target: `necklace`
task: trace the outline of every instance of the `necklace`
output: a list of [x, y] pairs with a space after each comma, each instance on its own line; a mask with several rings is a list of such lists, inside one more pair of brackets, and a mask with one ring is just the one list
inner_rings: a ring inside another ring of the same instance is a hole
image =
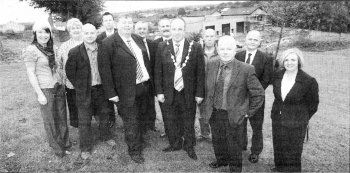
[[[191, 48], [193, 44], [193, 41], [191, 41], [189, 47], [188, 54], [187, 54], [184, 62], [182, 62], [184, 63], [180, 65], [181, 62], [176, 63], [175, 58], [176, 57], [172, 54], [171, 54], [170, 50], [168, 50], [171, 55], [171, 58], [173, 62], [175, 67], [178, 68], [182, 69], [182, 68], [186, 66], [187, 60], [188, 62], [190, 51], [191, 53]], [[169, 45], [168, 41], [167, 44], [168, 45]]]

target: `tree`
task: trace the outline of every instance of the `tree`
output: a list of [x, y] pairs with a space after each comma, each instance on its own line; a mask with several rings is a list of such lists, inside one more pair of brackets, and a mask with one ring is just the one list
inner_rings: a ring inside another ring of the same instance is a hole
[[186, 13], [185, 9], [183, 8], [179, 8], [178, 11], [178, 15], [185, 15]]
[[[50, 14], [54, 14], [59, 17], [55, 19], [57, 19], [62, 21], [66, 21], [69, 19], [73, 17], [77, 18], [81, 20], [83, 24], [87, 23], [91, 23], [97, 26], [100, 24], [100, 21], [95, 21], [99, 18], [96, 16], [100, 16], [100, 13], [103, 9], [104, 0], [78, 0], [74, 1], [66, 0], [52, 0], [48, 1], [38, 0], [31, 0], [30, 5], [34, 7], [35, 8], [45, 8], [45, 11], [49, 12]], [[21, 1], [28, 1], [26, 0], [18, 0]]]

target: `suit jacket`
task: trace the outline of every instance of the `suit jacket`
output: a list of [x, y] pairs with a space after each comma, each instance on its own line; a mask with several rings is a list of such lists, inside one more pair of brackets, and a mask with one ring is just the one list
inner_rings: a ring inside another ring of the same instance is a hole
[[[186, 66], [182, 68], [182, 73], [184, 85], [184, 90], [185, 94], [186, 104], [188, 108], [196, 106], [195, 97], [199, 97], [204, 98], [205, 67], [203, 54], [201, 46], [197, 43], [193, 43]], [[175, 88], [174, 90], [174, 83], [175, 67], [171, 58], [171, 54], [175, 55], [173, 47], [173, 43], [170, 39], [169, 44], [166, 42], [161, 42], [158, 47], [156, 56], [155, 71], [155, 88], [157, 94], [164, 94], [165, 98], [165, 102], [163, 104], [172, 105]], [[185, 39], [181, 63], [183, 63], [189, 51], [189, 41]]]
[[68, 54], [68, 59], [66, 63], [66, 73], [67, 77], [74, 87], [76, 92], [76, 98], [77, 102], [76, 102], [78, 106], [89, 106], [91, 102], [91, 70], [89, 57], [88, 57], [85, 45], [83, 43], [71, 49]]
[[[273, 59], [261, 51], [259, 50], [257, 50], [257, 51], [254, 58], [252, 63], [250, 64], [253, 65], [255, 68], [255, 72], [257, 76], [257, 77], [264, 89], [266, 89], [268, 86], [272, 78], [273, 68]], [[246, 51], [242, 51], [242, 52], [237, 53], [235, 57], [240, 61], [245, 62], [245, 59]]]
[[[235, 127], [243, 122], [245, 115], [252, 116], [255, 114], [264, 101], [264, 90], [257, 78], [253, 66], [244, 63], [234, 59], [234, 63], [231, 76], [229, 87], [227, 91], [227, 108], [229, 121], [231, 125]], [[206, 107], [204, 115], [205, 120], [209, 120], [211, 116], [213, 110], [215, 85], [221, 60], [216, 58], [216, 60], [208, 62], [206, 90], [205, 108]]]
[[[105, 30], [104, 32], [103, 32], [97, 36], [96, 41], [98, 44], [101, 44], [103, 40], [107, 37], [106, 32]], [[114, 33], [118, 32], [117, 31], [117, 29], [114, 29]]]
[[[120, 101], [121, 106], [125, 106], [130, 107], [134, 104], [136, 91], [135, 89], [136, 83], [136, 72], [137, 60], [136, 58], [122, 39], [118, 32], [103, 40], [99, 50], [98, 59], [98, 65], [103, 87], [105, 92], [106, 97], [109, 99], [113, 97], [118, 96]], [[135, 34], [130, 35], [142, 51], [144, 63], [147, 70], [150, 76], [150, 85], [153, 85], [153, 80], [152, 73], [146, 48], [141, 37]]]
[[275, 98], [272, 108], [271, 113], [271, 117], [273, 121], [278, 120], [283, 126], [295, 128], [293, 127], [306, 126], [309, 120], [316, 112], [318, 108], [319, 101], [318, 88], [318, 84], [315, 78], [312, 77], [303, 71], [304, 70], [299, 69], [295, 80], [295, 83], [283, 101], [281, 95], [281, 83], [284, 74], [286, 70], [282, 69], [274, 72], [273, 83], [273, 91]]

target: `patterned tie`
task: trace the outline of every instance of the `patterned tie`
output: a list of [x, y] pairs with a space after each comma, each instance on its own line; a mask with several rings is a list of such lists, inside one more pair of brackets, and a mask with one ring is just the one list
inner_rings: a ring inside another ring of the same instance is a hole
[[252, 54], [250, 53], [248, 53], [248, 57], [246, 63], [249, 64], [250, 64], [250, 58]]
[[136, 79], [140, 81], [142, 80], [143, 76], [141, 67], [136, 55], [136, 54], [133, 49], [131, 45], [131, 40], [127, 40], [128, 46], [130, 50], [134, 56], [136, 60], [137, 64]]
[[179, 49], [180, 44], [178, 43], [176, 43], [175, 46], [176, 46], [175, 49], [175, 58], [176, 62], [180, 65], [180, 63], [182, 58], [183, 57], [179, 56], [180, 52], [180, 47]]
[[214, 108], [221, 109], [223, 101], [223, 96], [224, 84], [224, 80], [226, 75], [227, 74], [223, 72], [227, 69], [227, 66], [225, 65], [221, 65], [220, 70], [219, 78], [216, 83], [214, 93]]
[[175, 46], [175, 57], [176, 61], [178, 64], [175, 71], [174, 82], [174, 88], [178, 91], [180, 92], [184, 87], [183, 79], [182, 74], [182, 72], [180, 66], [181, 58], [178, 57], [182, 57], [178, 54], [180, 54], [180, 50], [179, 48], [180, 44], [176, 43], [178, 44], [175, 44], [176, 48]]

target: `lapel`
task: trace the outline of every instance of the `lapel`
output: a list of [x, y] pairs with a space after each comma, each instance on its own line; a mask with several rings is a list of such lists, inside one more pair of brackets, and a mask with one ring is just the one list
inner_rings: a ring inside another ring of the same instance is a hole
[[208, 84], [209, 96], [213, 96], [214, 94], [214, 90], [217, 77], [220, 63], [220, 59], [216, 59], [218, 60], [215, 60], [211, 62], [208, 63], [210, 63], [208, 68], [207, 79]]
[[281, 83], [285, 70], [284, 68], [283, 70], [282, 70], [278, 73], [277, 74], [275, 78], [276, 78], [275, 81], [276, 79], [276, 83], [275, 83], [278, 97], [282, 100], [281, 93]]
[[259, 50], [258, 49], [255, 55], [252, 63], [250, 64], [253, 65], [255, 68], [257, 64], [258, 65], [261, 63], [259, 61], [261, 60], [260, 55], [261, 55]]
[[171, 39], [167, 42], [170, 44], [166, 46], [166, 50], [167, 48], [169, 52], [170, 51], [172, 55], [176, 56], [175, 55], [174, 48], [172, 39]]
[[185, 39], [184, 44], [182, 55], [181, 64], [183, 63], [189, 50], [189, 43], [187, 39]]
[[246, 52], [245, 50], [237, 54], [236, 59], [237, 59], [242, 62], [245, 62], [245, 58]]
[[[149, 60], [147, 50], [144, 50], [148, 48], [145, 47], [145, 44], [142, 39], [138, 39], [133, 33], [131, 36], [132, 38], [141, 50], [143, 56], [144, 64], [148, 70], [147, 65], [149, 64]], [[144, 46], [145, 49], [143, 49]]]
[[118, 45], [133, 57], [136, 58], [125, 43], [124, 42], [120, 35], [118, 34], [120, 33], [113, 34], [116, 36], [116, 41]]
[[80, 47], [79, 45], [80, 49], [80, 51], [82, 54], [84, 62], [87, 62], [90, 67], [90, 63], [89, 58], [87, 54], [86, 48], [83, 42]]
[[239, 60], [233, 59], [233, 68], [231, 74], [230, 82], [228, 86], [228, 88], [230, 88], [232, 84], [233, 83], [240, 72], [239, 68], [240, 68], [241, 65], [240, 62], [237, 61]]
[[[292, 87], [289, 92], [288, 92], [284, 101], [285, 102], [292, 98], [294, 95], [299, 94], [300, 94], [300, 88], [297, 86], [301, 86], [299, 85], [304, 82], [304, 72], [300, 69], [298, 69], [298, 70], [295, 81], [294, 85]], [[280, 90], [279, 92], [281, 92]]]

